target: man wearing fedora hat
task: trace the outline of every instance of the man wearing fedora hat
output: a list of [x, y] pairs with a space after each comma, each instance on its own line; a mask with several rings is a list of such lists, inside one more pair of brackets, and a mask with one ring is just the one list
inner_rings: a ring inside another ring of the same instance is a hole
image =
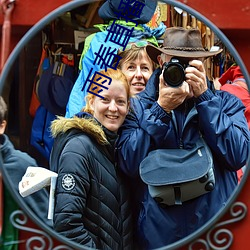
[[[118, 145], [118, 153], [119, 165], [122, 169], [131, 179], [135, 209], [138, 249], [153, 249], [165, 246], [182, 239], [191, 234], [204, 225], [223, 208], [237, 186], [237, 170], [244, 166], [248, 157], [250, 135], [244, 114], [244, 106], [238, 98], [228, 93], [214, 90], [213, 85], [207, 78], [203, 62], [206, 58], [219, 54], [221, 50], [211, 52], [204, 49], [202, 45], [201, 35], [198, 29], [185, 29], [181, 27], [167, 28], [164, 37], [163, 46], [160, 48], [150, 45], [146, 47], [148, 54], [152, 60], [159, 63], [160, 68], [155, 70], [148, 82], [145, 91], [139, 93], [137, 97], [131, 100], [132, 108], [122, 127]], [[201, 133], [212, 154], [214, 167], [215, 185], [213, 190], [196, 198], [185, 201], [180, 205], [168, 205], [164, 207], [151, 197], [147, 185], [142, 180], [140, 173], [140, 164], [149, 153], [157, 149], [189, 149], [195, 144]]]

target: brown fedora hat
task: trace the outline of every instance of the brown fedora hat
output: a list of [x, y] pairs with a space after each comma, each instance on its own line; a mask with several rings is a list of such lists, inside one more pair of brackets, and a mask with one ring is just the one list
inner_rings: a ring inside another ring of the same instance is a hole
[[167, 28], [164, 35], [164, 39], [162, 47], [156, 47], [150, 44], [145, 47], [149, 56], [154, 62], [158, 63], [157, 56], [163, 53], [172, 56], [180, 57], [199, 58], [204, 58], [213, 56], [221, 52], [222, 48], [215, 51], [207, 51], [203, 48], [202, 44], [200, 31], [197, 29], [191, 28], [193, 29], [186, 29], [182, 27], [170, 27], [172, 28]]

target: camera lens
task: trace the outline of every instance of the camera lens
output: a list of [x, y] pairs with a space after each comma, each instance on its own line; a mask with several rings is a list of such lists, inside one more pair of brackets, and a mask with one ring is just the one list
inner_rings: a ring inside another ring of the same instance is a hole
[[164, 80], [169, 86], [174, 87], [180, 87], [185, 79], [185, 75], [184, 68], [180, 61], [177, 59], [173, 58], [170, 62], [165, 64], [164, 67], [163, 76]]

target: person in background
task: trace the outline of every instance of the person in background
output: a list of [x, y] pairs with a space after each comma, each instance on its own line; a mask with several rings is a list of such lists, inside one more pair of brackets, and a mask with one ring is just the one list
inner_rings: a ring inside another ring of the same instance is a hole
[[[2, 96], [0, 96], [0, 153], [3, 163], [2, 169], [4, 168], [8, 176], [11, 180], [12, 189], [19, 194], [18, 185], [26, 171], [27, 167], [32, 166], [37, 166], [35, 159], [34, 159], [26, 153], [16, 149], [5, 132], [7, 125], [8, 108]], [[52, 221], [47, 219], [49, 199], [49, 194], [45, 188], [27, 197], [23, 198], [26, 204], [39, 219], [49, 227], [52, 227]], [[15, 235], [12, 231], [16, 230], [9, 225], [9, 217], [11, 213], [13, 208], [17, 210], [18, 208], [15, 201], [12, 199], [11, 195], [8, 190], [4, 187], [4, 197], [5, 197], [3, 201], [4, 207], [9, 209], [4, 209], [3, 239], [5, 241], [10, 241], [10, 235]], [[9, 230], [12, 230], [11, 234]]]
[[[239, 98], [242, 102], [244, 104], [245, 108], [244, 114], [247, 120], [249, 130], [250, 128], [250, 96], [246, 82], [246, 81], [241, 71], [240, 67], [236, 65], [233, 65], [227, 69], [221, 76], [220, 78], [216, 78], [214, 82], [215, 88], [218, 90], [226, 91], [234, 95]], [[237, 171], [238, 181], [239, 181], [239, 183], [243, 176], [245, 168], [245, 166], [243, 167]]]
[[236, 65], [233, 65], [227, 69], [219, 78], [218, 78], [214, 80], [218, 83], [216, 84], [215, 85], [216, 89], [229, 92], [230, 93], [238, 97], [243, 103], [246, 109], [245, 110], [245, 116], [247, 120], [249, 129], [250, 129], [250, 97], [247, 84], [245, 79], [241, 71], [240, 67]]
[[51, 170], [58, 173], [55, 196], [54, 225], [54, 229], [61, 234], [85, 246], [97, 249], [133, 249], [132, 231], [131, 222], [132, 218], [128, 195], [129, 191], [126, 186], [126, 181], [117, 164], [117, 160], [115, 151], [116, 141], [118, 137], [117, 133], [125, 118], [129, 109], [130, 89], [126, 78], [120, 70], [107, 69], [107, 71], [100, 71], [100, 73], [112, 79], [108, 89], [102, 91], [102, 98], [90, 93], [87, 96], [84, 111], [79, 113], [72, 118], [60, 117], [52, 122], [51, 129], [52, 133], [55, 138], [55, 142], [52, 150], [50, 162]]
[[[212, 52], [204, 50], [201, 40], [201, 35], [198, 29], [185, 29], [181, 27], [166, 28], [164, 37], [163, 46], [159, 48], [148, 44], [146, 48], [149, 57], [161, 66], [153, 73], [146, 86], [145, 90], [138, 94], [136, 98], [131, 98], [131, 110], [127, 116], [121, 129], [118, 144], [118, 152], [119, 166], [134, 184], [133, 195], [137, 214], [137, 243], [140, 249], [153, 249], [162, 247], [175, 242], [184, 238], [204, 225], [224, 207], [237, 186], [237, 176], [236, 171], [245, 165], [249, 151], [249, 132], [244, 113], [244, 107], [239, 99], [226, 92], [212, 91], [213, 87], [207, 79], [203, 60], [217, 54], [222, 50]], [[183, 202], [182, 205], [162, 206], [158, 201], [153, 199], [149, 193], [147, 185], [141, 179], [139, 169], [140, 164], [151, 151], [158, 149], [187, 149], [191, 149], [201, 135], [212, 152], [216, 183], [213, 190], [196, 198]], [[169, 62], [178, 61], [183, 66], [184, 77], [178, 86], [170, 87], [170, 80], [179, 79], [172, 71], [167, 78], [164, 72]]]
[[[157, 46], [158, 45], [157, 38], [161, 36], [164, 33], [166, 26], [161, 22], [158, 28], [151, 29], [146, 25], [151, 19], [155, 11], [157, 4], [157, 0], [144, 0], [139, 2], [145, 4], [139, 17], [131, 15], [118, 18], [117, 14], [121, 12], [122, 8], [118, 6], [125, 4], [120, 0], [106, 0], [98, 11], [99, 16], [104, 20], [104, 24], [95, 25], [100, 31], [97, 32], [87, 37], [85, 41], [84, 46], [79, 65], [79, 75], [73, 87], [67, 104], [65, 117], [69, 118], [80, 111], [85, 104], [85, 97], [87, 93], [87, 86], [83, 87], [87, 79], [89, 73], [92, 68], [92, 73], [93, 73], [102, 69], [99, 64], [94, 63], [97, 54], [101, 46], [108, 48], [110, 47], [117, 50], [122, 46], [107, 39], [110, 30], [114, 20], [116, 25], [124, 26], [128, 29], [133, 31], [129, 38], [129, 42], [137, 42], [141, 40], [145, 40]], [[134, 1], [129, 1], [130, 8], [133, 9]], [[123, 41], [126, 37], [124, 34], [119, 41]], [[129, 18], [129, 20], [125, 20], [125, 18]]]

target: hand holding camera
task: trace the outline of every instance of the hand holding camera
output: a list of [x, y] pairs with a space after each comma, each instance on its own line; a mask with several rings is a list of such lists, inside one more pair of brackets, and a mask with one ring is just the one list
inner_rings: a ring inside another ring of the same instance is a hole
[[190, 88], [187, 82], [185, 81], [178, 87], [174, 87], [174, 88], [167, 85], [166, 84], [162, 73], [160, 77], [159, 92], [159, 96], [157, 101], [160, 106], [168, 113], [172, 110], [173, 110], [181, 104], [182, 104], [187, 97], [191, 94], [190, 89]]
[[174, 87], [178, 87], [182, 85], [182, 84], [185, 80], [185, 71], [186, 67], [188, 67], [189, 60], [185, 58], [179, 58], [173, 57], [169, 62], [165, 62], [163, 65], [163, 76], [164, 80], [168, 85], [169, 86]]
[[189, 67], [186, 68], [185, 71], [186, 80], [185, 80], [189, 85], [192, 90], [193, 94], [193, 96], [197, 98], [198, 97], [202, 94], [208, 89], [207, 82], [206, 72], [202, 61], [198, 60], [193, 60], [189, 62]]
[[173, 57], [170, 61], [163, 64], [163, 78], [166, 84], [172, 88], [176, 88], [180, 87], [183, 83], [185, 81], [188, 83], [192, 90], [195, 97], [197, 97], [207, 90], [206, 75], [206, 74], [202, 61], [198, 60], [191, 60], [187, 58], [181, 58]]

